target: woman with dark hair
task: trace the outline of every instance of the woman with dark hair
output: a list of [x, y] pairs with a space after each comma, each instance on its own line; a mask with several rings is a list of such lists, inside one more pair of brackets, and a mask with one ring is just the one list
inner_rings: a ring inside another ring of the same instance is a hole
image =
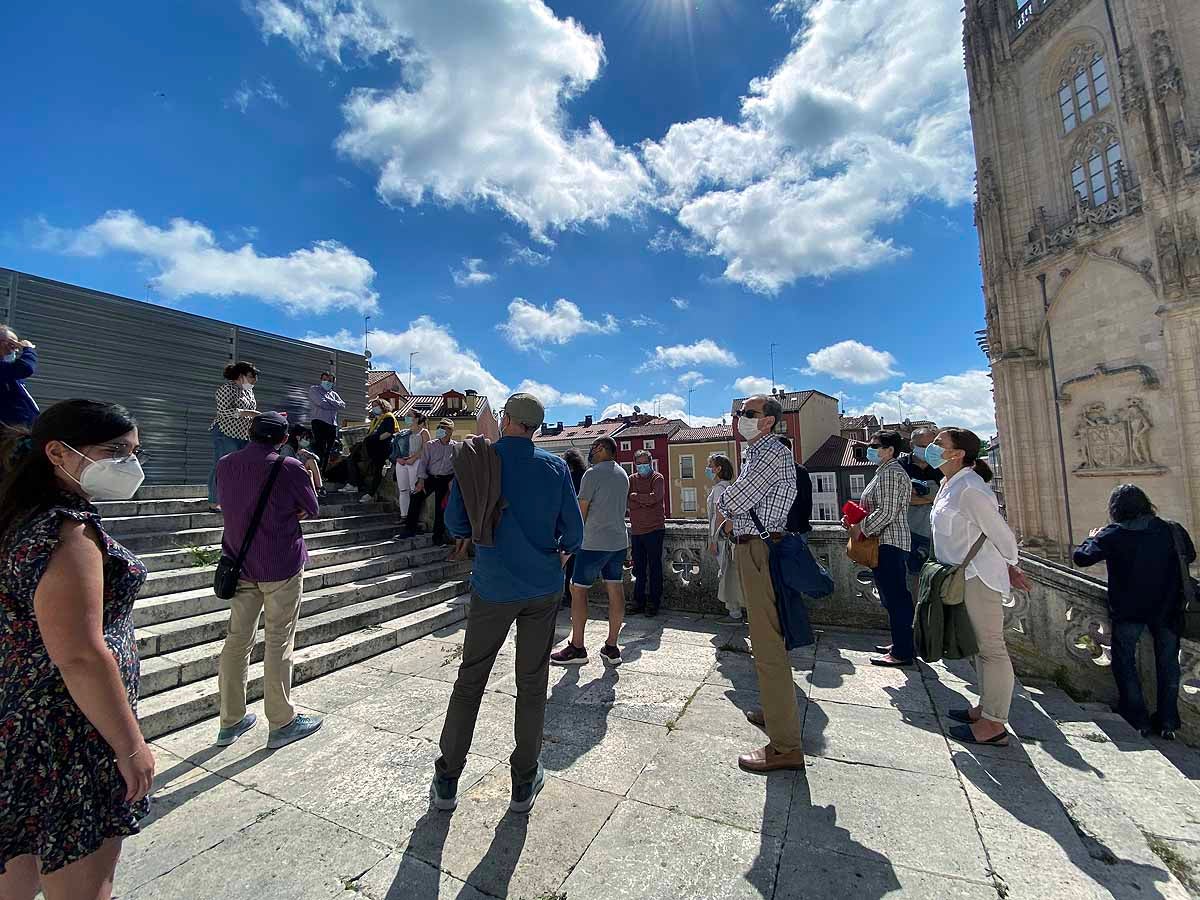
[[251, 421], [258, 413], [254, 391], [259, 373], [253, 364], [246, 362], [236, 362], [225, 367], [224, 374], [225, 382], [215, 391], [216, 415], [210, 427], [213, 441], [213, 462], [208, 485], [208, 498], [210, 511], [219, 511], [216, 495], [215, 476], [217, 461], [230, 453], [243, 449], [249, 442]]
[[[587, 470], [588, 465], [582, 453], [577, 448], [570, 448], [563, 454], [563, 458], [567, 465], [576, 495], [578, 495], [583, 477]], [[570, 585], [573, 574], [576, 554], [572, 554], [568, 559], [564, 569], [564, 589], [561, 604], [564, 608], [571, 608], [571, 598]]]
[[718, 559], [718, 599], [726, 605], [728, 617], [720, 621], [731, 624], [744, 622], [741, 588], [733, 551], [733, 546], [723, 531], [725, 519], [719, 512], [717, 506], [720, 497], [732, 484], [735, 474], [732, 462], [725, 454], [715, 453], [709, 457], [705, 472], [706, 478], [714, 484], [706, 501], [709, 521], [709, 553]]
[[136, 713], [140, 673], [131, 609], [147, 573], [140, 560], [106, 534], [93, 501], [131, 499], [143, 480], [137, 424], [123, 407], [83, 400], [58, 402], [40, 415], [31, 432], [11, 439], [0, 497], [0, 868], [0, 895], [8, 900], [31, 900], [40, 888], [47, 900], [108, 900], [123, 837], [138, 833], [154, 774], [154, 758], [139, 729]]
[[430, 437], [427, 427], [427, 417], [415, 410], [410, 417], [406, 417], [402, 423], [405, 428], [393, 439], [392, 460], [395, 470], [399, 509], [402, 516], [407, 516], [411, 506], [411, 499], [417, 480], [417, 464]]
[[299, 459], [304, 465], [308, 472], [314, 488], [319, 498], [324, 498], [326, 493], [320, 468], [320, 461], [318, 455], [309, 448], [314, 439], [314, 433], [311, 428], [300, 423], [294, 423], [288, 426], [288, 438], [279, 451], [279, 456], [286, 458], [290, 457]]
[[[1166, 740], [1173, 740], [1180, 725], [1178, 700], [1181, 678], [1179, 657], [1183, 609], [1183, 585], [1174, 532], [1177, 528], [1187, 565], [1195, 561], [1196, 552], [1190, 536], [1182, 526], [1162, 520], [1147, 495], [1134, 484], [1122, 484], [1112, 491], [1109, 501], [1110, 525], [1092, 530], [1089, 536], [1074, 553], [1074, 562], [1082, 568], [1106, 561], [1111, 637], [1112, 673], [1118, 690], [1118, 713], [1145, 736], [1157, 731]], [[1136, 650], [1142, 632], [1148, 629], [1154, 642], [1157, 689], [1157, 713], [1149, 715], [1138, 672]]]
[[1019, 559], [1016, 538], [999, 512], [998, 501], [988, 484], [993, 478], [989, 465], [981, 459], [982, 443], [976, 434], [964, 429], [943, 429], [925, 450], [926, 464], [940, 470], [944, 477], [934, 502], [930, 518], [935, 559], [946, 565], [961, 565], [978, 545], [977, 550], [965, 572], [965, 607], [979, 647], [974, 663], [980, 684], [981, 704], [968, 709], [950, 709], [949, 716], [964, 724], [949, 728], [949, 735], [962, 743], [1008, 745], [1007, 723], [1015, 679], [1004, 636], [1004, 601], [1014, 586], [1023, 591], [1031, 587], [1016, 565]]
[[[878, 466], [874, 477], [866, 487], [859, 502], [869, 515], [859, 523], [851, 527], [867, 537], [878, 536], [879, 542], [879, 563], [872, 571], [882, 604], [888, 613], [892, 642], [888, 645], [877, 648], [882, 655], [870, 659], [873, 665], [888, 667], [908, 666], [914, 661], [913, 625], [914, 607], [907, 579], [907, 563], [912, 541], [907, 518], [912, 489], [911, 480], [897, 457], [906, 449], [903, 437], [897, 431], [880, 431], [867, 447], [867, 461]], [[843, 517], [843, 527], [848, 524]]]

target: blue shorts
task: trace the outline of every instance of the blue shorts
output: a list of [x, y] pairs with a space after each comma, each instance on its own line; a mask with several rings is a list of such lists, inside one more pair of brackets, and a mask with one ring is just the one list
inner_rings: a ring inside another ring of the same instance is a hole
[[582, 549], [576, 556], [572, 584], [589, 587], [601, 576], [605, 582], [618, 583], [623, 582], [623, 564], [627, 557], [627, 549], [611, 551], [593, 550]]

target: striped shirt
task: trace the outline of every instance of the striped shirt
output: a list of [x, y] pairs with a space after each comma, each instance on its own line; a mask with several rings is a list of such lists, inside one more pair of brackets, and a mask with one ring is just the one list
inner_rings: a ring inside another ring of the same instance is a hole
[[454, 473], [454, 453], [459, 443], [452, 440], [445, 443], [439, 440], [432, 440], [425, 445], [417, 466], [417, 478], [422, 480], [429, 476], [448, 476]]
[[226, 381], [215, 391], [216, 407], [216, 417], [213, 422], [225, 436], [241, 440], [249, 440], [250, 436], [251, 418], [240, 415], [237, 411], [247, 409], [257, 409], [253, 387], [233, 381]]
[[875, 476], [863, 492], [860, 505], [869, 512], [861, 524], [863, 534], [867, 536], [878, 536], [881, 544], [891, 545], [905, 551], [911, 550], [911, 534], [908, 521], [908, 514], [913, 482], [899, 461], [893, 459], [879, 468]]
[[[307, 556], [299, 515], [303, 513], [310, 518], [318, 515], [319, 507], [311, 477], [301, 461], [294, 459], [286, 459], [274, 485], [260, 524], [248, 552], [242, 572], [243, 580], [258, 582], [286, 581], [303, 569]], [[225, 456], [218, 462], [216, 473], [217, 495], [224, 517], [223, 553], [233, 557], [237, 556], [271, 469], [278, 456], [273, 448], [253, 441], [244, 449]]]
[[784, 532], [790, 509], [797, 496], [796, 468], [792, 453], [773, 433], [748, 446], [745, 463], [736, 481], [722, 493], [717, 503], [718, 510], [732, 522], [735, 536], [760, 533], [748, 513], [753, 509], [768, 532]]

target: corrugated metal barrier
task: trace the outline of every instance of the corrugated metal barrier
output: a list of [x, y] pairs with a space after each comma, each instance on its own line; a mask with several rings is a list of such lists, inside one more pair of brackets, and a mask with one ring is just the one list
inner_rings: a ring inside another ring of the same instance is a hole
[[307, 391], [324, 369], [335, 372], [349, 418], [361, 420], [366, 412], [366, 361], [362, 355], [311, 344], [64, 283], [0, 268], [0, 320], [37, 345], [40, 361], [38, 374], [27, 385], [42, 409], [63, 399], [82, 398], [121, 403], [137, 417], [146, 454], [148, 483], [205, 483], [212, 461], [210, 427], [214, 414], [214, 392], [223, 381], [223, 368], [235, 359], [253, 362], [261, 372], [255, 391], [258, 409], [286, 411], [292, 421], [308, 421]]

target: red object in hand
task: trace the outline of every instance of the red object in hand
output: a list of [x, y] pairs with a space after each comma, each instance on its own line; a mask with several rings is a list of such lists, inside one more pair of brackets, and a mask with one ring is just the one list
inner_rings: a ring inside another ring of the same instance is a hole
[[848, 525], [852, 526], [857, 524], [867, 517], [868, 513], [863, 507], [853, 501], [847, 501], [842, 508], [842, 513]]

